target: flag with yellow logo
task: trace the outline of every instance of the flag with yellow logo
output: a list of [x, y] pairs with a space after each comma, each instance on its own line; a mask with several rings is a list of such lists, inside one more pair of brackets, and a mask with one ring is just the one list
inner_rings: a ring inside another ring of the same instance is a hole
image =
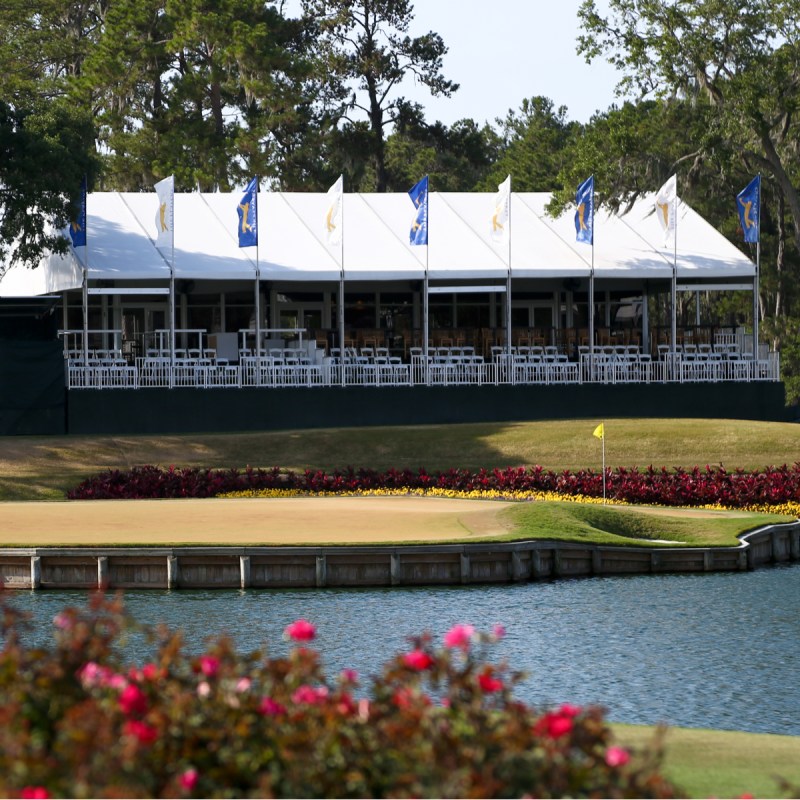
[[498, 192], [495, 198], [494, 209], [491, 219], [491, 233], [493, 241], [503, 244], [507, 244], [509, 239], [510, 202], [511, 190], [511, 176], [509, 175], [498, 187]]
[[677, 208], [677, 188], [676, 175], [673, 174], [662, 186], [656, 195], [655, 206], [656, 215], [665, 235], [665, 245], [669, 243], [671, 237], [674, 237], [676, 230]]
[[174, 231], [173, 227], [174, 217], [174, 175], [162, 180], [154, 185], [157, 194], [159, 206], [156, 214], [155, 221], [157, 233], [156, 247], [172, 247], [174, 243]]
[[327, 207], [325, 219], [325, 232], [328, 245], [334, 245], [339, 244], [342, 240], [343, 198], [343, 177], [341, 174], [337, 180], [327, 193]]

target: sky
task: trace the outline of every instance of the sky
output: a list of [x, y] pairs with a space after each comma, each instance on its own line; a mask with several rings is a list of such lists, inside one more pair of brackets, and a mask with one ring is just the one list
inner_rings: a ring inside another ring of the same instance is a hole
[[[411, 34], [418, 35], [432, 30], [440, 34], [449, 50], [444, 59], [443, 74], [462, 86], [451, 98], [433, 98], [425, 86], [410, 86], [405, 91], [408, 98], [423, 104], [428, 122], [436, 120], [449, 124], [466, 117], [493, 124], [497, 117], [504, 118], [510, 109], [518, 110], [524, 98], [542, 95], [550, 98], [556, 107], [567, 106], [567, 119], [586, 123], [596, 110], [605, 111], [617, 100], [614, 91], [620, 75], [602, 59], [588, 65], [576, 52], [579, 25], [577, 17], [580, 0], [415, 0]], [[601, 0], [597, 4], [602, 11], [607, 5]]]

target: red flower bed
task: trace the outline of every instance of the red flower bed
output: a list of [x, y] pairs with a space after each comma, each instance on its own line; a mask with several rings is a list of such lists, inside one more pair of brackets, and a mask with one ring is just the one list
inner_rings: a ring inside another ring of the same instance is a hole
[[[364, 490], [437, 488], [460, 491], [532, 492], [547, 491], [568, 495], [603, 496], [603, 480], [601, 471], [587, 470], [554, 472], [540, 467], [513, 467], [474, 472], [455, 468], [440, 472], [390, 469], [384, 472], [363, 468], [348, 468], [331, 472], [310, 470], [300, 473], [278, 469], [210, 470], [187, 468], [144, 466], [125, 471], [112, 470], [86, 480], [68, 494], [69, 499], [122, 499], [208, 497], [235, 491], [282, 489], [328, 493]], [[632, 503], [689, 506], [716, 504], [732, 507], [762, 504], [772, 505], [800, 500], [800, 463], [749, 472], [741, 470], [727, 471], [724, 467], [628, 468], [606, 469], [606, 490], [608, 498]]]

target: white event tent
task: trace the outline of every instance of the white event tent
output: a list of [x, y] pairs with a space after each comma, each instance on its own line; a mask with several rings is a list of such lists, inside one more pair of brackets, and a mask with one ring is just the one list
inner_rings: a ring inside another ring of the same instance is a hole
[[[510, 262], [512, 278], [588, 278], [593, 266], [595, 279], [671, 279], [675, 265], [678, 280], [753, 282], [755, 264], [685, 203], [678, 203], [677, 250], [667, 242], [653, 212], [653, 197], [641, 198], [625, 215], [599, 211], [594, 222], [595, 247], [576, 242], [572, 210], [554, 219], [545, 214], [548, 193], [513, 193], [511, 199], [510, 247], [492, 242], [490, 221], [494, 195], [486, 193], [431, 193], [429, 204], [429, 247], [411, 247], [408, 236], [414, 209], [406, 193], [343, 195], [343, 247], [327, 245], [323, 221], [328, 203], [325, 193], [261, 193], [258, 198], [259, 262], [262, 280], [291, 282], [339, 281], [343, 267], [345, 280], [365, 281], [418, 280], [427, 275], [430, 280], [478, 281], [507, 279]], [[168, 282], [171, 254], [159, 251], [155, 246], [157, 200], [155, 194], [98, 192], [87, 195], [87, 246], [65, 256], [49, 256], [35, 271], [13, 266], [0, 281], [0, 296], [29, 296], [81, 288], [83, 266], [88, 263], [88, 280], [122, 284], [126, 281]], [[177, 193], [174, 202], [174, 277], [197, 280], [253, 280], [256, 270], [256, 249], [237, 247], [237, 193]]]

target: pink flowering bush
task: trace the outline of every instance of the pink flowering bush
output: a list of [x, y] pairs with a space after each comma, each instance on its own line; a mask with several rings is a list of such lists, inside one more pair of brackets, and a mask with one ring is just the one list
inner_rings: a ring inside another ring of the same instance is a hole
[[[439, 489], [468, 492], [481, 491], [502, 493], [549, 492], [570, 496], [602, 497], [603, 493], [603, 473], [592, 469], [555, 472], [538, 466], [472, 471], [457, 469], [428, 473], [425, 469], [380, 471], [350, 468], [330, 472], [308, 470], [302, 474], [278, 469], [264, 470], [249, 468], [242, 470], [163, 469], [153, 466], [142, 466], [126, 471], [112, 470], [86, 480], [68, 494], [70, 499], [213, 497], [224, 493], [253, 490], [288, 490], [329, 493], [390, 489], [400, 490]], [[605, 477], [607, 498], [632, 503], [678, 506], [719, 505], [729, 507], [772, 505], [800, 501], [800, 463], [752, 471], [728, 470], [721, 466], [658, 468], [607, 468]]]
[[[297, 642], [283, 658], [263, 652], [237, 653], [229, 638], [216, 638], [201, 656], [186, 654], [180, 633], [139, 627], [125, 615], [121, 599], [95, 594], [85, 609], [68, 609], [58, 615], [50, 648], [27, 648], [19, 640], [26, 620], [0, 598], [0, 797], [520, 797], [671, 797], [675, 790], [658, 774], [658, 752], [630, 752], [614, 743], [600, 709], [566, 705], [541, 712], [514, 699], [513, 689], [522, 677], [505, 664], [488, 661], [489, 651], [503, 631], [483, 635], [467, 625], [453, 627], [439, 648], [429, 634], [417, 637], [363, 686], [354, 670], [344, 669], [334, 680], [325, 677], [319, 653], [307, 646], [314, 626], [302, 619], [287, 627], [287, 636]], [[141, 666], [124, 664], [117, 643], [132, 629], [150, 638], [155, 656]]]

